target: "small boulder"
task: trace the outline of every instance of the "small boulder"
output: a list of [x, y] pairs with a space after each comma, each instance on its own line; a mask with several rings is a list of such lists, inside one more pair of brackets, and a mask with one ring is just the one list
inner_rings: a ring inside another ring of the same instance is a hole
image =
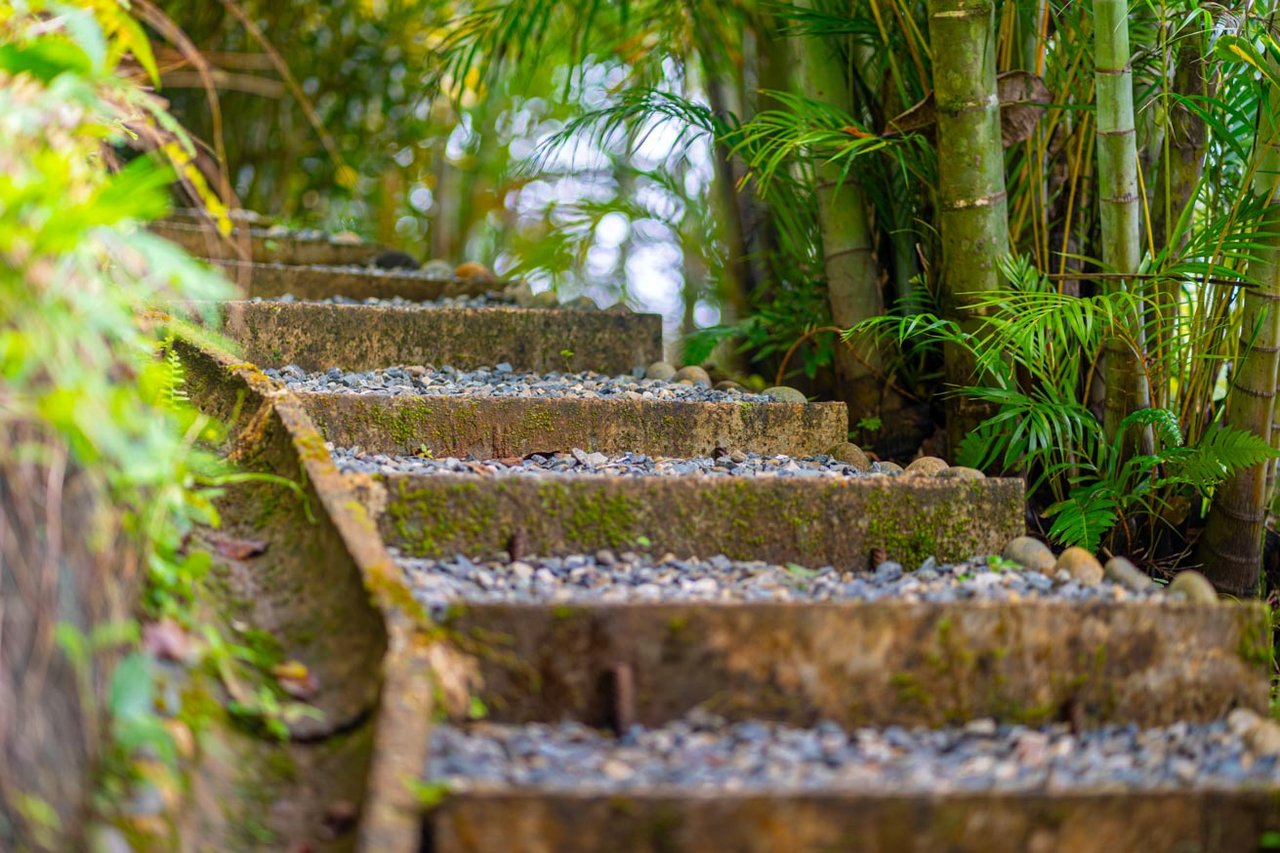
[[1251, 710], [1243, 708], [1236, 708], [1227, 716], [1227, 724], [1232, 733], [1241, 738], [1249, 750], [1260, 755], [1280, 755], [1280, 724]]
[[986, 479], [986, 475], [981, 471], [977, 469], [963, 466], [951, 466], [939, 472], [937, 476], [944, 479], [971, 480], [982, 480]]
[[330, 243], [340, 245], [359, 245], [364, 242], [360, 235], [350, 230], [345, 230], [332, 235], [329, 240]]
[[1056, 570], [1064, 571], [1075, 581], [1081, 585], [1090, 586], [1100, 583], [1104, 574], [1103, 566], [1091, 552], [1079, 547], [1072, 547], [1065, 550], [1059, 557], [1055, 566]]
[[847, 464], [861, 472], [869, 471], [871, 467], [871, 462], [863, 450], [855, 444], [846, 442], [828, 450], [827, 454], [836, 460]]
[[531, 303], [534, 295], [531, 287], [527, 281], [519, 281], [505, 288], [503, 292], [505, 297], [511, 300], [519, 307], [528, 307]]
[[539, 308], [555, 308], [559, 307], [559, 301], [555, 293], [549, 289], [538, 293], [534, 294], [530, 302], [530, 307]]
[[905, 473], [909, 475], [926, 476], [935, 476], [950, 467], [945, 461], [937, 457], [926, 456], [914, 460], [906, 467]]
[[373, 265], [381, 269], [394, 270], [398, 269], [417, 270], [420, 266], [419, 261], [410, 254], [395, 250], [389, 250], [381, 253], [374, 258]]
[[808, 402], [806, 396], [800, 390], [787, 386], [775, 386], [765, 389], [762, 393], [775, 402], [804, 404]]
[[880, 461], [876, 463], [880, 472], [886, 474], [900, 474], [904, 472], [904, 469], [897, 463], [890, 461]]
[[645, 372], [645, 378], [649, 379], [665, 381], [671, 381], [677, 372], [674, 366], [664, 361], [658, 361], [649, 365]]
[[674, 375], [674, 381], [678, 382], [687, 381], [691, 384], [708, 389], [712, 387], [712, 381], [706, 370], [699, 366], [690, 365], [680, 368]]
[[1217, 592], [1211, 583], [1200, 573], [1190, 570], [1185, 570], [1178, 573], [1167, 588], [1167, 594], [1173, 597], [1182, 598], [1193, 603], [1218, 603]]
[[456, 267], [453, 274], [460, 279], [471, 280], [491, 281], [495, 278], [492, 272], [484, 265], [476, 262], [464, 262]]
[[1109, 580], [1126, 588], [1136, 591], [1149, 591], [1156, 586], [1148, 575], [1140, 570], [1130, 561], [1124, 557], [1116, 556], [1108, 560], [1104, 567], [1104, 577]]
[[712, 390], [723, 391], [745, 391], [745, 388], [738, 382], [731, 380], [723, 380], [715, 383]]
[[566, 303], [566, 307], [576, 310], [589, 311], [598, 311], [599, 307], [595, 301], [590, 296], [582, 295]]
[[439, 259], [432, 259], [425, 264], [421, 269], [421, 273], [429, 278], [439, 280], [455, 278], [453, 266], [447, 261]]
[[1047, 545], [1040, 540], [1027, 536], [1020, 536], [1010, 541], [1004, 548], [1002, 552], [1002, 557], [1008, 560], [1019, 563], [1026, 568], [1051, 576], [1053, 575], [1056, 563], [1054, 555]]

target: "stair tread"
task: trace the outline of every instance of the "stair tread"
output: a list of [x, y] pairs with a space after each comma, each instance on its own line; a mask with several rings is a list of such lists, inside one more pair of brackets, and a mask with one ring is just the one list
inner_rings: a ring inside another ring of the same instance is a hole
[[1231, 789], [1250, 784], [1280, 789], [1280, 758], [1259, 751], [1225, 722], [1154, 727], [1109, 726], [1074, 734], [1066, 723], [1048, 726], [999, 725], [989, 718], [942, 729], [873, 728], [846, 729], [832, 723], [795, 727], [754, 720], [732, 723], [710, 714], [696, 713], [658, 727], [633, 726], [620, 737], [575, 722], [515, 725], [483, 722], [434, 726], [425, 779], [446, 783], [451, 791], [519, 789], [548, 792], [696, 792], [704, 795], [827, 791], [835, 793], [880, 793], [890, 787], [897, 793], [1028, 792]]

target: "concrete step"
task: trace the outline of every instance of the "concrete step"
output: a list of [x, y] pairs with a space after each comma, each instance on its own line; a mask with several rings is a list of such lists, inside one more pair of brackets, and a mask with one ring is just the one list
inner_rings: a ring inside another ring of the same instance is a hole
[[630, 547], [644, 541], [655, 554], [671, 552], [679, 556], [722, 554], [734, 559], [866, 568], [872, 549], [883, 549], [888, 558], [914, 568], [929, 556], [948, 561], [1000, 551], [1009, 540], [1023, 533], [1023, 482], [1015, 479], [963, 480], [910, 477], [737, 478], [700, 476], [489, 476], [442, 473], [421, 475], [393, 474], [378, 477], [386, 495], [375, 502], [383, 540], [411, 556], [486, 554], [505, 549], [518, 536], [529, 554], [569, 554]]
[[[270, 234], [266, 228], [235, 228], [229, 237], [223, 237], [207, 225], [186, 221], [166, 220], [152, 223], [150, 231], [177, 244], [193, 255], [213, 260], [246, 260], [301, 265], [315, 264], [336, 265], [367, 264], [384, 249], [373, 243], [340, 241], [325, 237]], [[247, 251], [247, 258], [242, 255], [241, 251]]]
[[358, 447], [367, 452], [411, 455], [425, 451], [437, 456], [497, 458], [579, 449], [610, 454], [631, 451], [653, 455], [706, 456], [719, 449], [811, 457], [847, 440], [848, 414], [844, 403], [704, 402], [683, 400], [552, 397], [535, 398], [320, 392], [295, 392], [327, 440], [337, 446]]
[[320, 300], [336, 297], [345, 297], [356, 301], [399, 298], [420, 301], [468, 295], [479, 295], [503, 287], [505, 283], [480, 279], [440, 278], [409, 270], [385, 270], [365, 265], [304, 265], [264, 262], [250, 262], [222, 259], [214, 261], [230, 279], [240, 284], [247, 296], [267, 299], [290, 295], [300, 300]]
[[481, 307], [409, 307], [302, 302], [238, 301], [223, 304], [224, 332], [243, 346], [246, 359], [264, 368], [294, 364], [313, 372], [336, 366], [361, 371], [401, 364], [446, 365], [466, 369], [506, 362], [523, 371], [585, 371], [620, 374], [662, 359], [662, 331], [660, 315], [501, 306]]
[[631, 794], [566, 790], [552, 791], [495, 788], [448, 795], [425, 815], [421, 849], [435, 853], [507, 851], [686, 851], [764, 853], [855, 850], [864, 853], [1066, 853], [1113, 853], [1138, 850], [1219, 853], [1272, 849], [1280, 831], [1280, 787], [1174, 790], [1115, 791], [1103, 785], [1072, 792], [906, 794], [887, 791], [852, 794], [834, 790], [710, 793], [693, 788], [670, 788]]
[[561, 601], [492, 602], [456, 600], [441, 618], [476, 692], [497, 722], [521, 722], [572, 719], [591, 725], [659, 725], [699, 707], [734, 720], [759, 718], [806, 726], [825, 719], [843, 726], [942, 726], [988, 717], [1011, 723], [1069, 722], [1081, 729], [1109, 723], [1149, 725], [1216, 721], [1238, 706], [1266, 714], [1269, 692], [1269, 616], [1262, 603], [1193, 604], [1170, 599], [1127, 601], [1043, 599], [934, 602], [894, 598], [752, 603], [730, 600], [582, 602], [572, 597]]

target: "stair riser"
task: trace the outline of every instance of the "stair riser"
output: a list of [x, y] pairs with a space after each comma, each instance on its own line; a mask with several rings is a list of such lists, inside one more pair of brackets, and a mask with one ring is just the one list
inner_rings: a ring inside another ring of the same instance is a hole
[[613, 375], [624, 374], [662, 358], [662, 319], [657, 315], [509, 308], [444, 308], [422, 309], [318, 304], [237, 302], [224, 305], [225, 333], [242, 345], [246, 359], [264, 368], [295, 364], [311, 372], [337, 367], [358, 372], [398, 365], [448, 365], [462, 370], [508, 362], [518, 371], [540, 372], [592, 370]]
[[731, 795], [720, 798], [671, 792], [646, 796], [498, 793], [450, 797], [425, 820], [422, 849], [440, 853], [496, 851], [538, 853], [666, 850], [759, 853], [856, 850], [868, 853], [1051, 853], [1114, 853], [1139, 850], [1226, 853], [1257, 849], [1264, 832], [1280, 830], [1280, 806], [1272, 793], [1171, 792], [1167, 793], [965, 794], [941, 798], [926, 796], [861, 796], [826, 794]]
[[503, 477], [437, 475], [383, 477], [387, 498], [379, 522], [384, 539], [409, 556], [483, 555], [507, 549], [518, 532], [528, 554], [557, 555], [639, 547], [647, 540], [653, 554], [671, 552], [682, 557], [721, 554], [737, 559], [867, 569], [871, 548], [883, 548], [889, 557], [913, 568], [930, 556], [949, 562], [1000, 551], [1009, 540], [1023, 533], [1023, 484], [1020, 480], [850, 479], [655, 477]]
[[[575, 719], [595, 726], [623, 720], [659, 726], [700, 705], [731, 719], [763, 718], [807, 726], [825, 718], [845, 726], [939, 726], [988, 717], [1017, 724], [1068, 720], [1083, 727], [1109, 723], [1152, 725], [1215, 720], [1239, 705], [1266, 713], [1269, 681], [1268, 663], [1250, 650], [1267, 648], [1268, 616], [1262, 605], [1100, 604], [1057, 602], [922, 604], [882, 601], [808, 604], [458, 605], [446, 621], [458, 648], [471, 656], [483, 683], [480, 694], [496, 721], [517, 722]], [[619, 699], [612, 687], [621, 666], [633, 683], [632, 700]]]
[[610, 454], [633, 452], [663, 456], [707, 456], [718, 448], [797, 456], [814, 456], [846, 440], [848, 414], [844, 404], [726, 403], [632, 400], [499, 398], [301, 393], [297, 394], [328, 441], [343, 447], [359, 446], [364, 452], [413, 455], [424, 448], [436, 456], [499, 458], [582, 449]]

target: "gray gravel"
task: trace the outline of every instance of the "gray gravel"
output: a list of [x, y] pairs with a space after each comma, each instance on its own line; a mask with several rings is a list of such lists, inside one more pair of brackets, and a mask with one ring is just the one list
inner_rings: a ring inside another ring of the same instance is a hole
[[294, 365], [263, 371], [269, 376], [298, 391], [389, 395], [456, 396], [518, 398], [633, 399], [705, 402], [770, 402], [765, 395], [733, 390], [719, 391], [692, 385], [626, 376], [609, 376], [593, 372], [540, 374], [516, 372], [509, 363], [461, 372], [453, 367], [411, 366], [361, 372], [345, 372], [335, 367], [323, 372], [309, 373]]
[[717, 457], [669, 458], [633, 453], [612, 456], [575, 449], [568, 453], [536, 454], [520, 459], [431, 458], [360, 453], [353, 448], [334, 448], [330, 451], [338, 467], [345, 472], [423, 475], [454, 473], [494, 476], [617, 476], [643, 477], [660, 476], [754, 477], [761, 478], [785, 477], [800, 478], [894, 476], [898, 473], [881, 472], [876, 462], [867, 473], [825, 455], [796, 459], [787, 455], [767, 456], [737, 451]]
[[577, 789], [634, 790], [666, 785], [728, 791], [768, 788], [919, 792], [980, 791], [1057, 791], [1105, 785], [1109, 789], [1178, 789], [1238, 786], [1244, 783], [1276, 785], [1280, 780], [1276, 756], [1255, 753], [1223, 723], [1143, 729], [1136, 726], [1113, 726], [1074, 735], [1063, 725], [1036, 727], [1000, 725], [988, 719], [949, 729], [864, 728], [848, 731], [828, 722], [804, 729], [753, 721], [729, 724], [709, 714], [697, 713], [659, 728], [634, 727], [619, 739], [576, 723], [509, 725], [478, 723], [433, 726], [428, 776], [457, 790], [478, 783]]
[[939, 565], [931, 558], [909, 573], [898, 562], [882, 562], [873, 572], [844, 570], [830, 566], [810, 568], [753, 561], [734, 561], [722, 555], [705, 558], [684, 558], [604, 550], [594, 553], [559, 557], [526, 557], [514, 562], [505, 553], [482, 559], [459, 555], [448, 559], [398, 558], [414, 595], [438, 617], [451, 601], [495, 602], [812, 601], [898, 601], [947, 603], [968, 600], [1011, 601], [1057, 599], [1089, 602], [1155, 600], [1162, 598], [1157, 587], [1139, 593], [1109, 581], [1086, 587], [1060, 576], [1056, 579], [1034, 571], [1009, 568], [997, 558], [980, 558], [952, 565]]
[[514, 307], [515, 303], [496, 291], [478, 295], [442, 296], [434, 299], [418, 300], [407, 299], [399, 296], [386, 298], [371, 297], [359, 300], [343, 296], [336, 296], [320, 299], [299, 299], [291, 294], [268, 298], [254, 297], [248, 301], [258, 302], [357, 305], [402, 308], [461, 308]]

